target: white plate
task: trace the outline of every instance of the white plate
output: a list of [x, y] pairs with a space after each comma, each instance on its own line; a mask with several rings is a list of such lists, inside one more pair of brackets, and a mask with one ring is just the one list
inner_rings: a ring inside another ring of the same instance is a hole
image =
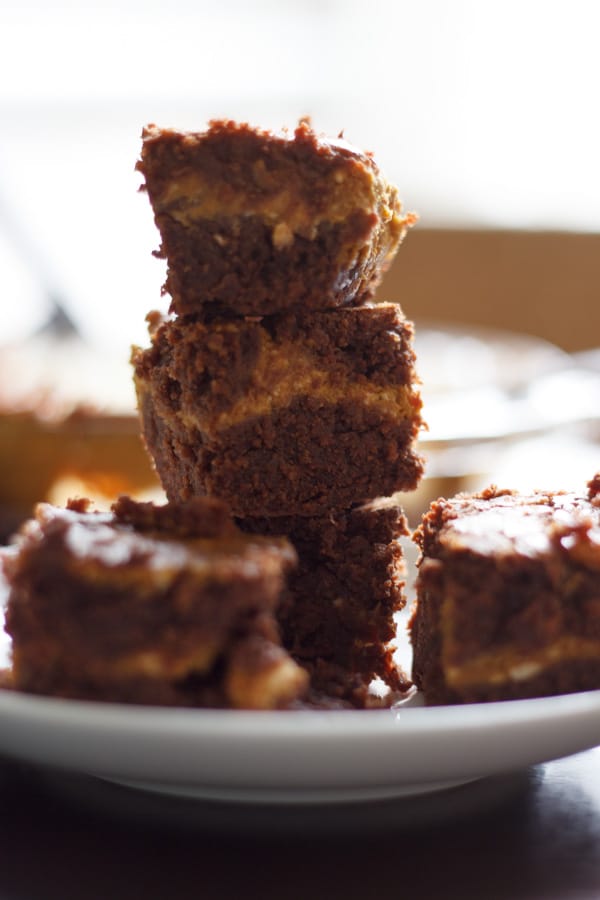
[[542, 699], [465, 706], [425, 708], [409, 704], [392, 710], [356, 711], [244, 712], [154, 708], [51, 699], [0, 691], [0, 751], [26, 761], [56, 766], [149, 790], [204, 798], [254, 802], [335, 802], [417, 795], [486, 776], [504, 773], [581, 751], [600, 743], [600, 691]]
[[428, 430], [422, 435], [421, 446], [424, 450], [441, 450], [469, 444], [527, 437], [570, 425], [597, 422], [600, 397], [600, 378], [596, 366], [571, 356], [556, 346], [533, 336], [495, 329], [416, 320], [415, 344]]

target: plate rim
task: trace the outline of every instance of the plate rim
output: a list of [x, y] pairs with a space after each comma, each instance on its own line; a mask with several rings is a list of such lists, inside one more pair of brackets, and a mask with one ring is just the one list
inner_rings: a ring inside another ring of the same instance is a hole
[[411, 786], [427, 785], [427, 791], [443, 789], [450, 782], [464, 782], [526, 768], [600, 745], [600, 690], [549, 697], [456, 706], [424, 707], [406, 706], [383, 710], [340, 710], [242, 711], [140, 706], [33, 696], [2, 689], [0, 693], [0, 753], [28, 763], [102, 778], [107, 781], [135, 783], [203, 798], [272, 802], [295, 802], [308, 791], [312, 802], [335, 802], [335, 797], [364, 798], [405, 794]]
[[[214, 734], [227, 736], [245, 729], [248, 735], [256, 734], [262, 740], [303, 736], [308, 739], [323, 735], [325, 728], [336, 737], [356, 731], [367, 736], [423, 733], [429, 736], [452, 728], [452, 732], [469, 731], [475, 726], [500, 727], [511, 723], [543, 721], [560, 713], [561, 720], [586, 717], [594, 712], [600, 713], [600, 689], [532, 698], [465, 704], [431, 706], [411, 704], [410, 700], [385, 709], [344, 709], [240, 710], [131, 704], [53, 697], [22, 692], [8, 688], [0, 688], [0, 723], [7, 717], [14, 721], [48, 723], [52, 726], [67, 725], [88, 730], [111, 719], [125, 732], [142, 736], [144, 729], [152, 729], [158, 724], [168, 723], [173, 734], [182, 730], [203, 735]], [[0, 730], [0, 750], [4, 741]], [[600, 715], [598, 725], [600, 739]]]

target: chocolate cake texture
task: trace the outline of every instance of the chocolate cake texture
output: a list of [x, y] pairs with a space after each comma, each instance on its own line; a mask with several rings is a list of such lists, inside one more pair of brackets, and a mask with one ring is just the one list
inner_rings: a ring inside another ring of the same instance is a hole
[[168, 498], [180, 502], [198, 494], [223, 497], [238, 516], [322, 515], [332, 508], [346, 508], [374, 498], [414, 488], [423, 472], [423, 461], [414, 448], [421, 423], [421, 402], [414, 367], [411, 326], [395, 303], [320, 312], [287, 314], [258, 319], [221, 319], [206, 323], [179, 317], [165, 321], [154, 320], [150, 348], [133, 350], [135, 379], [144, 437]]
[[399, 538], [409, 533], [402, 509], [392, 500], [376, 500], [359, 507], [319, 517], [302, 516], [236, 519], [238, 526], [246, 533], [287, 536], [298, 554], [298, 566], [288, 574], [287, 590], [279, 612], [283, 643], [294, 658], [310, 672], [312, 690], [361, 706], [376, 702], [368, 694], [369, 684], [379, 678], [390, 692], [406, 691], [409, 679], [398, 667], [394, 658], [396, 629], [395, 615], [404, 607], [404, 561]]
[[321, 309], [361, 303], [369, 300], [415, 216], [403, 213], [397, 190], [384, 179], [371, 154], [364, 153], [341, 138], [331, 140], [316, 134], [306, 120], [293, 131], [272, 132], [227, 120], [214, 120], [205, 131], [189, 132], [149, 125], [144, 129], [141, 157], [138, 164], [161, 237], [159, 256], [167, 260], [166, 292], [171, 296], [171, 312], [207, 316], [215, 314], [268, 315], [290, 308]]
[[479, 494], [464, 494], [434, 502], [414, 536], [422, 550], [417, 581], [417, 598], [410, 625], [414, 656], [412, 677], [429, 704], [444, 704], [525, 698], [600, 688], [600, 475], [589, 481], [587, 494], [562, 491], [523, 493], [493, 487]]
[[226, 506], [214, 499], [196, 499], [185, 504], [157, 506], [123, 497], [106, 513], [92, 512], [86, 500], [74, 501], [64, 509], [40, 503], [35, 517], [24, 525], [13, 548], [4, 552], [3, 566], [9, 587], [5, 628], [12, 639], [12, 685], [19, 690], [62, 697], [146, 704], [270, 709], [284, 707], [307, 692], [307, 675], [281, 647], [276, 615], [286, 573], [296, 564], [296, 554], [286, 540], [243, 535], [233, 524]]

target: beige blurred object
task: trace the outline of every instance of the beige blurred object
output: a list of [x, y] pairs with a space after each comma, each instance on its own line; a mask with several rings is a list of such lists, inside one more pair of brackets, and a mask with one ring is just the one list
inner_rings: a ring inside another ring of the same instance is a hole
[[0, 347], [0, 537], [5, 539], [31, 511], [38, 501], [64, 499], [64, 491], [83, 492], [101, 502], [103, 497], [111, 501], [121, 492], [136, 496], [158, 490], [158, 481], [141, 440], [129, 368], [126, 360], [121, 363], [96, 352], [73, 333], [65, 337], [51, 333], [37, 334], [23, 344]]
[[463, 490], [477, 490], [498, 479], [506, 486], [529, 486], [539, 478], [538, 487], [557, 488], [590, 476], [594, 460], [600, 463], [600, 369], [597, 363], [600, 341], [600, 234], [482, 230], [439, 230], [420, 227], [409, 235], [380, 288], [378, 300], [397, 300], [416, 325], [417, 370], [423, 381], [424, 417], [431, 429], [422, 433], [421, 446], [427, 460], [426, 475], [417, 492], [399, 498], [415, 525], [431, 500]]
[[378, 292], [378, 299], [400, 302], [409, 318], [435, 320], [504, 329], [543, 338], [571, 353], [600, 346], [600, 233], [445, 229], [428, 229], [422, 223], [409, 234]]

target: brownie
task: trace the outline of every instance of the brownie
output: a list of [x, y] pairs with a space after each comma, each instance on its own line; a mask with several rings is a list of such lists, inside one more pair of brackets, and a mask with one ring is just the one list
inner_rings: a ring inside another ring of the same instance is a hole
[[524, 494], [492, 487], [479, 494], [462, 494], [432, 503], [414, 537], [422, 550], [417, 580], [417, 597], [410, 624], [413, 653], [413, 679], [429, 704], [480, 702], [549, 695], [600, 688], [600, 479], [598, 475], [589, 483], [587, 496], [561, 491]]
[[14, 547], [4, 552], [4, 569], [9, 588], [5, 629], [12, 639], [12, 682], [17, 690], [63, 697], [149, 704], [251, 708], [282, 708], [306, 692], [307, 677], [281, 646], [276, 616], [286, 572], [295, 564], [295, 553], [286, 540], [243, 535], [234, 526], [226, 506], [215, 499], [195, 499], [186, 504], [157, 506], [121, 497], [107, 513], [91, 512], [87, 500], [73, 501], [64, 509], [40, 503], [35, 517], [24, 525]]
[[171, 295], [171, 310], [181, 314], [214, 314], [265, 315], [291, 308], [324, 309], [369, 300], [414, 216], [403, 213], [396, 188], [385, 181], [371, 155], [360, 151], [343, 139], [329, 140], [316, 134], [305, 120], [293, 131], [276, 133], [229, 121], [212, 121], [205, 132], [185, 132], [150, 125], [144, 129], [139, 165], [161, 237], [161, 249], [155, 254], [167, 260], [166, 291]]
[[313, 692], [362, 706], [375, 702], [368, 688], [375, 679], [380, 679], [391, 694], [407, 689], [407, 678], [394, 661], [395, 615], [406, 604], [403, 590], [404, 562], [399, 538], [408, 533], [406, 520], [399, 506], [391, 500], [377, 500], [354, 509], [319, 517], [238, 518], [237, 523], [243, 531], [258, 534], [287, 536], [298, 554], [298, 566], [288, 575], [288, 590], [279, 612], [283, 643], [294, 658], [310, 672]]
[[413, 329], [395, 303], [299, 314], [287, 313], [256, 319], [219, 319], [208, 324], [184, 317], [154, 322], [150, 348], [133, 350], [133, 363], [144, 438], [168, 498], [181, 501], [197, 495], [221, 496], [239, 516], [322, 515], [332, 508], [347, 508], [373, 498], [416, 487], [424, 466], [414, 447], [421, 424], [421, 402], [414, 368]]

